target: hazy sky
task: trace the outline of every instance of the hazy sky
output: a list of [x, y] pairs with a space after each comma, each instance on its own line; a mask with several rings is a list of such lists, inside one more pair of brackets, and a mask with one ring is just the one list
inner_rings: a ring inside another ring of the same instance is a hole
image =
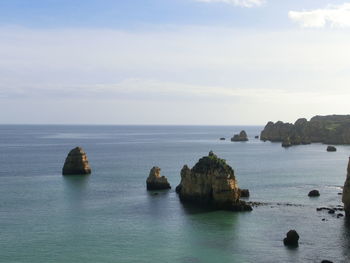
[[311, 117], [318, 114], [350, 114], [350, 2], [331, 0], [131, 0], [0, 0], [0, 123], [131, 124], [221, 124], [225, 125], [244, 124], [264, 124], [270, 120], [294, 121], [300, 117]]

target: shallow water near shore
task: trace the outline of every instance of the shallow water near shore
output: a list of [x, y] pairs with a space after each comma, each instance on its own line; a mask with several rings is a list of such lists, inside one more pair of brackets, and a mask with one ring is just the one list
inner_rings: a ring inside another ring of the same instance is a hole
[[[340, 262], [350, 262], [350, 227], [343, 218], [338, 218], [323, 211], [317, 212], [316, 207], [341, 205], [341, 188], [345, 179], [350, 146], [337, 146], [337, 152], [332, 153], [326, 152], [326, 145], [318, 144], [292, 147], [284, 150], [279, 143], [262, 142], [253, 138], [264, 128], [257, 126], [240, 127], [235, 126], [57, 126], [1, 125], [0, 133], [0, 262], [172, 262], [177, 263], [208, 262], [319, 262], [324, 259]], [[207, 210], [181, 204], [174, 190], [180, 179], [180, 171], [184, 163], [193, 166], [200, 157], [207, 155], [211, 149], [233, 167], [240, 187], [249, 189], [251, 194], [249, 201], [266, 202], [270, 204], [257, 207], [251, 212], [238, 213]], [[91, 176], [63, 177], [61, 171], [65, 158], [70, 149], [80, 145], [87, 153], [93, 172]], [[172, 186], [170, 191], [147, 192], [145, 181], [153, 165], [161, 167], [163, 175], [167, 176]], [[287, 250], [282, 241], [289, 229], [296, 229], [300, 236], [299, 248]], [[249, 142], [230, 142], [229, 138], [244, 128], [248, 132]], [[310, 199], [306, 194], [313, 189], [318, 189], [322, 196]], [[219, 137], [226, 137], [227, 141], [220, 141]]]

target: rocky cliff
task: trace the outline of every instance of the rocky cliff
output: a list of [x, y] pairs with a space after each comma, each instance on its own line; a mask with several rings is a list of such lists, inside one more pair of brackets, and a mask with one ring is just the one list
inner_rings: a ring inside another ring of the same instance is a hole
[[147, 186], [147, 190], [157, 190], [170, 189], [171, 187], [166, 177], [165, 176], [161, 176], [160, 173], [161, 169], [160, 168], [155, 166], [151, 169], [148, 177], [146, 181]]
[[347, 175], [346, 180], [344, 184], [343, 192], [342, 197], [342, 201], [344, 204], [344, 210], [347, 217], [350, 217], [350, 159], [349, 157], [349, 161], [347, 169]]
[[66, 158], [62, 172], [63, 175], [83, 175], [90, 174], [91, 172], [91, 168], [90, 168], [86, 153], [84, 151], [81, 147], [77, 147], [71, 150]]
[[234, 174], [234, 170], [227, 164], [225, 160], [219, 158], [211, 151], [208, 156], [201, 158], [191, 170], [186, 164], [181, 171], [181, 182], [176, 189], [180, 197], [181, 201], [207, 205], [220, 209], [239, 211], [248, 211], [252, 210], [251, 206], [242, 201], [239, 200], [240, 196], [240, 192]]
[[261, 133], [260, 139], [264, 141], [269, 140], [267, 141], [277, 142], [290, 141], [291, 145], [308, 144], [314, 142], [319, 142], [329, 144], [350, 144], [350, 115], [330, 115], [326, 116], [315, 116], [308, 121], [304, 118], [299, 119], [293, 124], [280, 121], [274, 123], [269, 121]]

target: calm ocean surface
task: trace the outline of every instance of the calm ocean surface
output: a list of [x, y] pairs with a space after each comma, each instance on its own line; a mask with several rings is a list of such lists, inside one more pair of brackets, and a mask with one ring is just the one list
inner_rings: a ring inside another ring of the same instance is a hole
[[[254, 138], [264, 127], [214, 126], [17, 126], [1, 125], [0, 130], [0, 262], [136, 262], [172, 262], [176, 263], [227, 262], [319, 262], [324, 258], [338, 262], [350, 262], [350, 229], [343, 218], [337, 218], [324, 212], [316, 212], [316, 207], [341, 204], [340, 187], [344, 184], [350, 146], [338, 146], [338, 152], [327, 154], [325, 145], [315, 144], [283, 149], [279, 143], [262, 142]], [[180, 179], [180, 171], [184, 163], [193, 166], [200, 157], [207, 155], [210, 150], [226, 160], [234, 169], [240, 187], [249, 189], [251, 193], [250, 201], [271, 202], [271, 205], [254, 208], [253, 212], [239, 213], [195, 209], [181, 204], [174, 190]], [[62, 177], [61, 171], [67, 152], [76, 146], [82, 146], [87, 153], [93, 172], [90, 177]], [[146, 181], [150, 168], [155, 165], [161, 167], [163, 175], [167, 176], [172, 186], [172, 190], [153, 195], [146, 191]], [[282, 240], [289, 229], [296, 229], [300, 236], [300, 244], [298, 249], [288, 249], [283, 246]], [[244, 128], [251, 140], [246, 143], [234, 143], [228, 141], [219, 141], [220, 136], [229, 138]], [[313, 189], [320, 189], [321, 197], [314, 199], [308, 198], [307, 193]], [[276, 203], [292, 203], [300, 206], [277, 205]]]

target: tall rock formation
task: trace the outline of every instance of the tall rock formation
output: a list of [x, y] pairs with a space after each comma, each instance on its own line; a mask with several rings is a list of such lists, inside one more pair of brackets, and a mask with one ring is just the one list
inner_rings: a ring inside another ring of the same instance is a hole
[[186, 164], [181, 171], [181, 181], [179, 185], [176, 189], [182, 202], [190, 202], [205, 205], [212, 206], [216, 208], [235, 211], [248, 211], [252, 210], [251, 206], [242, 201], [239, 200], [240, 196], [240, 191], [234, 175], [234, 170], [227, 164], [225, 160], [219, 158], [211, 151], [208, 156], [201, 158], [191, 170]]
[[350, 115], [330, 115], [326, 116], [315, 116], [308, 121], [304, 118], [299, 119], [293, 124], [279, 121], [275, 123], [269, 121], [261, 133], [260, 139], [264, 141], [281, 142], [289, 138], [291, 145], [308, 144], [314, 142], [319, 142], [329, 144], [350, 144]]
[[148, 177], [146, 181], [147, 186], [147, 190], [157, 190], [170, 189], [171, 187], [166, 177], [165, 176], [161, 176], [160, 173], [161, 169], [160, 168], [155, 166], [151, 169]]
[[342, 201], [344, 204], [344, 210], [347, 217], [350, 217], [350, 159], [349, 157], [349, 161], [347, 169], [347, 175], [346, 180], [344, 184], [343, 192], [342, 197]]
[[87, 156], [83, 149], [80, 147], [76, 147], [70, 151], [65, 161], [62, 172], [63, 175], [84, 175], [91, 174], [91, 168], [90, 168]]

